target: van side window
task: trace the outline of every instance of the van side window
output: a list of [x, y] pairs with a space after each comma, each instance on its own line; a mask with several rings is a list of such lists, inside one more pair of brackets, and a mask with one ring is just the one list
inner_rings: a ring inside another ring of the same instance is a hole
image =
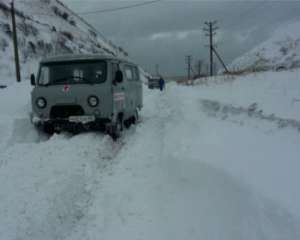
[[39, 82], [37, 82], [41, 85], [45, 85], [49, 83], [50, 81], [50, 72], [49, 67], [46, 66], [42, 66], [40, 71]]
[[131, 67], [127, 65], [126, 67], [125, 65], [125, 69], [126, 79], [129, 81], [133, 81], [134, 79], [133, 70], [132, 72], [132, 67]]
[[79, 69], [75, 69], [77, 68], [73, 69], [73, 77], [75, 82], [79, 82], [82, 81], [83, 77], [84, 79], [84, 74], [83, 70]]
[[116, 73], [119, 68], [117, 63], [112, 63], [112, 81], [116, 80], [115, 79]]
[[137, 68], [138, 67], [132, 67], [133, 73], [133, 80], [135, 81], [139, 81], [139, 72]]

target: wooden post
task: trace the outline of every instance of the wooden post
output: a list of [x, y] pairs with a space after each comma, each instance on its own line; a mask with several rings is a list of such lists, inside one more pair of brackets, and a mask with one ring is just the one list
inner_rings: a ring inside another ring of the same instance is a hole
[[17, 82], [21, 82], [20, 64], [19, 60], [18, 43], [17, 35], [16, 24], [15, 16], [14, 1], [12, 1], [11, 4], [11, 8], [12, 26], [13, 42], [14, 48], [15, 64], [16, 74], [16, 78]]

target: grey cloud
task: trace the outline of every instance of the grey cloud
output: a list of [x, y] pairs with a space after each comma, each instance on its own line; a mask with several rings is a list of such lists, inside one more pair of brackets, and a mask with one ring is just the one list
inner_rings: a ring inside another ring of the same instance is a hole
[[[185, 73], [185, 55], [189, 54], [193, 55], [194, 60], [201, 59], [207, 59], [208, 51], [204, 45], [207, 44], [208, 39], [203, 34], [204, 21], [217, 19], [220, 29], [217, 43], [219, 51], [228, 63], [241, 54], [268, 37], [282, 22], [299, 19], [300, 5], [300, 1], [186, 1], [169, 1], [165, 0], [156, 4], [109, 13], [90, 15], [83, 16], [106, 36], [117, 44], [125, 48], [133, 59], [137, 62], [141, 64], [147, 69], [153, 71], [155, 64], [159, 64], [163, 73], [171, 75]], [[78, 12], [130, 5], [138, 1], [84, 1], [64, 0], [67, 4], [77, 12]]]

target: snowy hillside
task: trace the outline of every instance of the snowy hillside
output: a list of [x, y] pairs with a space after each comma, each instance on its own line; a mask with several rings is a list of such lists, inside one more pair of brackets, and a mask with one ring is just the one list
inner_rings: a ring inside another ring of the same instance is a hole
[[0, 183], [0, 239], [44, 240], [63, 239], [69, 240], [119, 239], [196, 240], [200, 239], [247, 240], [283, 240], [300, 239], [300, 204], [299, 178], [300, 164], [299, 160], [300, 124], [300, 90], [299, 71], [276, 73], [272, 72], [232, 78], [213, 78], [204, 83], [193, 86], [181, 86], [169, 83], [165, 92], [144, 89], [144, 107], [141, 113], [141, 123], [125, 132], [119, 142], [112, 142], [110, 138], [100, 133], [86, 133], [77, 135], [61, 134], [50, 137], [37, 133], [29, 121], [31, 87], [28, 83], [14, 84], [5, 89], [0, 89]]
[[230, 67], [232, 70], [236, 70], [243, 71], [243, 70], [250, 71], [255, 70], [257, 71], [275, 69], [273, 70], [282, 69], [288, 69], [293, 68], [300, 67], [300, 34], [299, 32], [300, 22], [296, 22], [292, 23], [281, 25], [269, 39], [242, 56], [233, 61]]
[[[23, 77], [28, 77], [29, 73], [38, 71], [36, 64], [41, 57], [57, 54], [72, 53], [101, 53], [125, 56], [126, 54], [123, 49], [116, 46], [97, 33], [95, 29], [64, 5], [58, 0], [28, 0], [24, 1], [15, 1], [17, 28], [19, 42], [22, 73]], [[7, 79], [14, 75], [14, 71], [12, 37], [11, 17], [10, 10], [10, 0], [1, 0], [0, 5], [0, 71], [2, 75], [7, 76], [7, 78], [2, 78], [0, 84], [7, 84]]]

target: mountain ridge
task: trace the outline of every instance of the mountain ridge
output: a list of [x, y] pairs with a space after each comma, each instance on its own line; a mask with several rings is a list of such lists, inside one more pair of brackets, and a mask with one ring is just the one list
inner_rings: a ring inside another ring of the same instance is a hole
[[241, 56], [235, 59], [231, 64], [229, 68], [233, 71], [240, 71], [245, 72], [273, 70], [285, 70], [300, 67], [300, 34], [297, 30], [300, 26], [300, 21], [296, 21], [283, 24], [277, 28], [269, 38]]

